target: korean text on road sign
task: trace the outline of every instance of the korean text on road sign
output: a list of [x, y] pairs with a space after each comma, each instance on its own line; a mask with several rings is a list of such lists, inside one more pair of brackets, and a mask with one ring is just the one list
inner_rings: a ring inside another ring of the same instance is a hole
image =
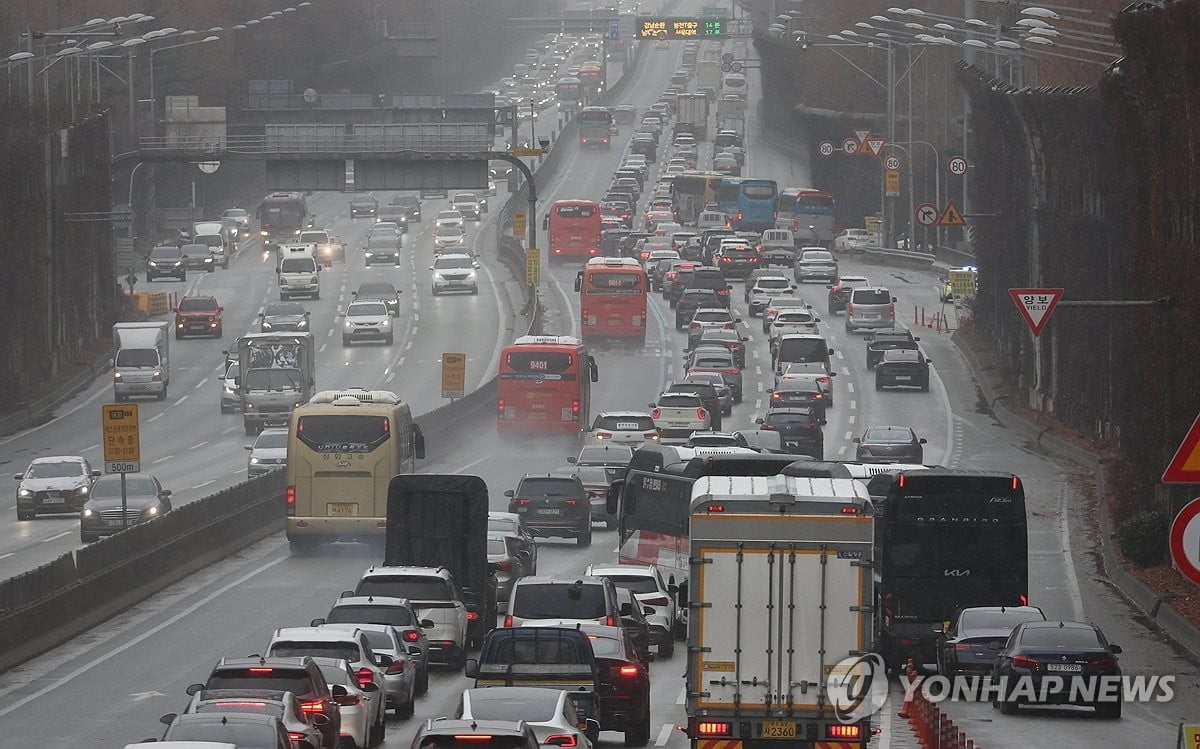
[[102, 406], [102, 423], [103, 449], [106, 473], [128, 473], [140, 471], [140, 439], [138, 406], [134, 404], [107, 404]]
[[1009, 288], [1009, 294], [1013, 299], [1019, 311], [1035, 337], [1039, 335], [1049, 320], [1051, 314], [1064, 293], [1064, 288]]
[[442, 353], [442, 398], [462, 398], [465, 394], [465, 373], [466, 355], [462, 353]]

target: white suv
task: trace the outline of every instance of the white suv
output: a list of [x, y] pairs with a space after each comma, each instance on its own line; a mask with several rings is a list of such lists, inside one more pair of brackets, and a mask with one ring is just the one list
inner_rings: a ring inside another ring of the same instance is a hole
[[661, 444], [683, 444], [696, 431], [706, 431], [711, 429], [711, 417], [698, 394], [689, 392], [671, 392], [663, 392], [655, 403], [650, 404], [652, 420], [659, 431]]
[[651, 643], [657, 646], [659, 658], [669, 658], [674, 652], [674, 634], [677, 629], [678, 616], [675, 596], [678, 590], [672, 577], [670, 582], [665, 581], [657, 565], [596, 565], [587, 566], [585, 575], [607, 578], [617, 587], [628, 589], [640, 605], [647, 611], [644, 615], [649, 626]]
[[320, 626], [281, 628], [275, 630], [268, 644], [265, 657], [269, 658], [310, 656], [316, 658], [322, 657], [346, 660], [356, 672], [359, 681], [370, 680], [383, 690], [385, 683], [385, 669], [393, 664], [391, 657], [374, 652], [365, 633], [358, 629], [347, 629], [343, 627], [322, 625]]
[[381, 596], [407, 598], [417, 611], [420, 618], [429, 620], [434, 626], [426, 629], [431, 661], [460, 666], [467, 652], [468, 618], [462, 592], [451, 574], [443, 568], [404, 566], [382, 566], [369, 568], [362, 576], [354, 591], [342, 596]]
[[432, 294], [435, 296], [447, 291], [469, 291], [474, 295], [478, 294], [477, 270], [480, 266], [472, 255], [462, 252], [448, 252], [437, 256], [433, 265], [428, 267], [432, 272]]

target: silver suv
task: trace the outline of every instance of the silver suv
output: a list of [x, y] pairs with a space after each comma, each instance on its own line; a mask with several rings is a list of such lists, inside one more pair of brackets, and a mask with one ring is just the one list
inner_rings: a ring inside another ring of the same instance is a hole
[[382, 566], [369, 568], [362, 576], [355, 590], [342, 596], [383, 596], [409, 599], [421, 619], [432, 623], [433, 627], [425, 627], [426, 621], [421, 622], [428, 639], [430, 661], [460, 666], [467, 649], [468, 624], [467, 611], [461, 590], [451, 574], [443, 568], [404, 566]]
[[845, 329], [848, 334], [863, 329], [893, 328], [895, 321], [895, 298], [886, 287], [865, 287], [852, 289], [846, 308]]

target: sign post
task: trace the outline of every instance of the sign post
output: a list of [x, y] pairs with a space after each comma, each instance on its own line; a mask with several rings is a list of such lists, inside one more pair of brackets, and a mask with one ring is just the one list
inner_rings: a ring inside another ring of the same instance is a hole
[[128, 528], [126, 474], [140, 472], [140, 438], [138, 405], [127, 403], [125, 404], [107, 404], [102, 406], [102, 440], [106, 474], [118, 473], [121, 477], [122, 529]]
[[465, 397], [465, 373], [466, 355], [462, 353], [442, 353], [442, 397], [452, 399]]
[[1047, 324], [1051, 314], [1065, 292], [1063, 288], [1009, 288], [1009, 293], [1034, 336], [1037, 337]]
[[1200, 498], [1192, 500], [1182, 508], [1172, 521], [1169, 539], [1169, 547], [1173, 562], [1179, 571], [1195, 584], [1200, 584]]

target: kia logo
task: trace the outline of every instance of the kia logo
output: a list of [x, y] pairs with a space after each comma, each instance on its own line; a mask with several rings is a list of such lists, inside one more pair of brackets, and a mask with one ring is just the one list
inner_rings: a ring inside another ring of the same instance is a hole
[[965, 577], [970, 575], [971, 571], [968, 569], [946, 569], [944, 572], [944, 576], [953, 577]]

